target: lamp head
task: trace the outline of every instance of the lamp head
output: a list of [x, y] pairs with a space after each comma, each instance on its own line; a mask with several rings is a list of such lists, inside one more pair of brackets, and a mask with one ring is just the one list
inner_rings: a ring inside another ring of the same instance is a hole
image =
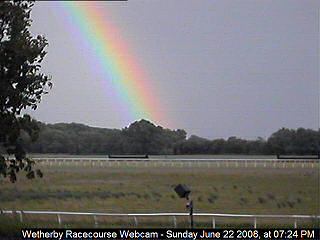
[[180, 184], [178, 185], [174, 188], [174, 189], [177, 194], [180, 198], [187, 198], [188, 200], [188, 197], [191, 192], [190, 188], [184, 184]]

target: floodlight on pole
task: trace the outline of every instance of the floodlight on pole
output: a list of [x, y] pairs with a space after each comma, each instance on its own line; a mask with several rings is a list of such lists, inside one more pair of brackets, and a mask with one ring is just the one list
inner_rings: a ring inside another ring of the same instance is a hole
[[190, 197], [190, 195], [191, 191], [189, 187], [184, 184], [178, 184], [174, 189], [177, 194], [180, 198], [186, 198], [187, 202], [186, 207], [189, 211], [190, 219], [190, 227], [193, 228], [193, 202]]

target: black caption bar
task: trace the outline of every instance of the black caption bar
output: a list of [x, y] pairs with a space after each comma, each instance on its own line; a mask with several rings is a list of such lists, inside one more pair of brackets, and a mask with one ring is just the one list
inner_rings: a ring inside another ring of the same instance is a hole
[[67, 239], [156, 239], [214, 239], [320, 239], [319, 229], [43, 229], [21, 229], [21, 239], [60, 239], [58, 240]]

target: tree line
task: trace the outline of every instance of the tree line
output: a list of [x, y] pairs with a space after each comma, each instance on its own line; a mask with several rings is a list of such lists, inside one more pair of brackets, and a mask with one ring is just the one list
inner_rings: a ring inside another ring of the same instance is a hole
[[304, 129], [305, 128], [292, 129], [282, 128], [272, 134], [268, 139], [258, 138], [254, 140], [248, 140], [232, 136], [227, 139], [215, 139], [211, 140], [192, 135], [188, 138], [185, 130], [180, 129], [172, 130], [157, 126], [146, 120], [139, 120], [122, 129], [113, 129], [92, 127], [76, 123], [69, 123], [47, 124], [38, 122], [38, 126], [40, 130], [38, 139], [34, 142], [28, 139], [28, 135], [21, 136], [24, 147], [27, 152], [36, 153], [56, 153], [79, 154], [280, 154], [311, 155], [319, 153], [320, 145], [320, 130]]

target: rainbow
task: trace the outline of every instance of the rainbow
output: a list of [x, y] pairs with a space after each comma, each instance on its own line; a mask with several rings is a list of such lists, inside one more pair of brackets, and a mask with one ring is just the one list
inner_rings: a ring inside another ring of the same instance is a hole
[[106, 13], [101, 10], [96, 2], [66, 1], [61, 1], [60, 3], [66, 11], [74, 26], [77, 30], [82, 38], [87, 42], [87, 46], [93, 51], [96, 59], [99, 63], [100, 71], [102, 70], [104, 78], [103, 81], [107, 81], [118, 98], [127, 109], [126, 122], [143, 118], [154, 122], [168, 125], [168, 119], [163, 114], [163, 108], [161, 108], [159, 99], [155, 97], [155, 90], [150, 82], [148, 77], [130, 51], [129, 44], [122, 39], [120, 33], [115, 25], [106, 17]]

